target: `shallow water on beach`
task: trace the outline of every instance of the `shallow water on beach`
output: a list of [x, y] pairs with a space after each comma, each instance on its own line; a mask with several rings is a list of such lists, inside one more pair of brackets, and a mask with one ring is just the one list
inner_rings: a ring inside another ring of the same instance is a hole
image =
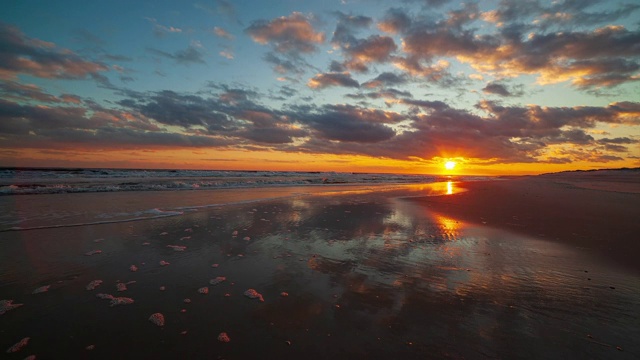
[[[22, 359], [33, 353], [38, 358], [295, 358], [416, 358], [637, 359], [640, 355], [638, 316], [640, 312], [640, 275], [614, 266], [589, 251], [447, 218], [401, 197], [421, 194], [415, 191], [355, 191], [333, 196], [303, 195], [195, 210], [176, 216], [121, 223], [3, 232], [0, 247], [0, 299], [24, 305], [0, 315], [0, 351], [4, 352], [25, 337], [31, 338], [27, 345], [7, 358]], [[132, 299], [117, 306], [95, 295], [100, 293]], [[164, 325], [159, 327], [148, 319], [154, 314], [163, 313]], [[244, 295], [251, 288], [265, 300]], [[92, 290], [86, 288], [95, 279], [104, 281]], [[118, 201], [107, 194], [99, 194], [104, 200]], [[225, 332], [230, 342], [217, 340]], [[33, 292], [49, 284], [47, 291]]]

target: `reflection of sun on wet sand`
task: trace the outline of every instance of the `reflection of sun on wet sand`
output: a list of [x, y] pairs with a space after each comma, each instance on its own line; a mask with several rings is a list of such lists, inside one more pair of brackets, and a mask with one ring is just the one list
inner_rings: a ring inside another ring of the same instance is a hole
[[546, 239], [558, 241], [578, 247], [590, 248], [626, 265], [640, 268], [636, 256], [640, 251], [640, 244], [637, 240], [640, 215], [640, 171], [628, 170], [593, 172], [572, 172], [489, 181], [459, 183], [456, 185], [468, 191], [448, 196], [413, 198], [431, 211], [468, 222], [506, 229]]

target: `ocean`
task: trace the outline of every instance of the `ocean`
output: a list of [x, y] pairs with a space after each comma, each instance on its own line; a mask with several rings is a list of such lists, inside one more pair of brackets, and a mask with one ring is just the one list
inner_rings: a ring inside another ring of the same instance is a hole
[[347, 192], [356, 187], [368, 186], [372, 189], [385, 190], [411, 185], [441, 183], [454, 180], [470, 181], [487, 179], [486, 177], [468, 176], [452, 177], [433, 175], [315, 172], [197, 170], [131, 169], [27, 168], [2, 168], [0, 172], [0, 231], [46, 228], [133, 221], [170, 216], [176, 216], [206, 208], [260, 200], [309, 194]]

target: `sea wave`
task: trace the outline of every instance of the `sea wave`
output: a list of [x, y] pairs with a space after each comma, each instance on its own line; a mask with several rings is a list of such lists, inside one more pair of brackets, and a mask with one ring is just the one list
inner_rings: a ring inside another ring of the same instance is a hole
[[141, 170], [119, 169], [21, 169], [0, 169], [0, 195], [22, 195], [101, 192], [146, 191], [181, 190], [204, 190], [234, 188], [254, 188], [276, 186], [328, 185], [347, 184], [400, 184], [429, 183], [443, 180], [443, 177], [428, 175], [344, 173], [326, 172], [283, 172], [261, 171], [224, 171], [202, 170]]

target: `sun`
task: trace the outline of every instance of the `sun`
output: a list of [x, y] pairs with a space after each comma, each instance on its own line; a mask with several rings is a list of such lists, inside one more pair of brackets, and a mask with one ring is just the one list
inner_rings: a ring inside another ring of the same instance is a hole
[[456, 164], [456, 162], [452, 161], [447, 161], [444, 166], [448, 170], [453, 170], [455, 168]]

